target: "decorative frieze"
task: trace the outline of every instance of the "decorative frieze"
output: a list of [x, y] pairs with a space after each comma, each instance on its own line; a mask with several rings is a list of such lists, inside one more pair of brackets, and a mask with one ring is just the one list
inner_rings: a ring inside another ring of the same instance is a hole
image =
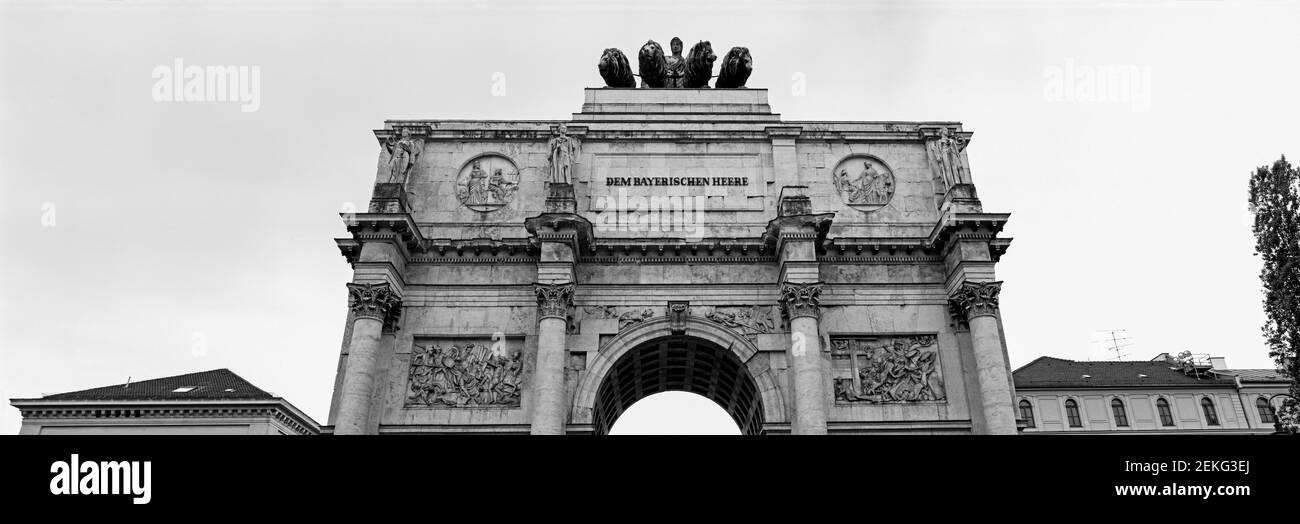
[[751, 342], [755, 341], [758, 335], [778, 332], [779, 324], [779, 315], [775, 314], [775, 306], [748, 305], [746, 306], [720, 306], [708, 308], [704, 314], [705, 318], [731, 328]]
[[961, 286], [950, 298], [951, 310], [956, 316], [968, 320], [980, 316], [996, 316], [998, 312], [1001, 281], [991, 282], [975, 282], [965, 281]]
[[415, 346], [411, 354], [406, 405], [413, 408], [418, 406], [463, 408], [484, 407], [520, 407], [523, 366], [520, 353], [516, 351], [506, 354], [504, 341], [497, 341], [491, 346], [475, 343], [452, 344], [444, 349], [441, 345]]
[[396, 294], [389, 283], [347, 283], [349, 294], [349, 306], [354, 318], [369, 318], [388, 323], [395, 322], [400, 314], [401, 306], [401, 297]]
[[567, 310], [572, 301], [575, 284], [569, 283], [563, 284], [535, 284], [535, 289], [539, 310], [539, 319], [550, 318], [558, 318], [564, 320], [568, 317]]
[[897, 403], [939, 401], [946, 399], [940, 371], [936, 337], [931, 335], [892, 337], [852, 337], [831, 339], [834, 386], [834, 399], [838, 402]]
[[654, 308], [647, 306], [622, 307], [616, 306], [586, 306], [582, 308], [585, 319], [617, 319], [620, 331], [630, 326], [641, 323], [655, 315]]
[[823, 284], [821, 282], [804, 284], [784, 283], [781, 289], [781, 301], [785, 309], [787, 317], [791, 319], [802, 317], [820, 318], [819, 299]]

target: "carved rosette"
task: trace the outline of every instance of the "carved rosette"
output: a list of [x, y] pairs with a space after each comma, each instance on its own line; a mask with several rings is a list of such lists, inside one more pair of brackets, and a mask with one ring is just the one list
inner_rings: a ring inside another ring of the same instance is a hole
[[389, 283], [348, 283], [347, 287], [349, 291], [349, 306], [354, 318], [368, 318], [378, 320], [387, 324], [395, 323], [401, 312], [401, 297], [396, 294]]
[[536, 284], [535, 288], [539, 310], [539, 319], [550, 318], [558, 318], [567, 321], [567, 310], [572, 301], [575, 285], [567, 282], [566, 284]]
[[963, 317], [968, 320], [980, 316], [997, 316], [999, 304], [999, 295], [1002, 281], [994, 282], [964, 282], [959, 290], [950, 298], [951, 310], [959, 319]]
[[811, 317], [815, 319], [820, 319], [819, 297], [822, 287], [822, 282], [803, 284], [784, 283], [781, 290], [781, 301], [785, 308], [788, 316], [791, 320], [801, 317]]

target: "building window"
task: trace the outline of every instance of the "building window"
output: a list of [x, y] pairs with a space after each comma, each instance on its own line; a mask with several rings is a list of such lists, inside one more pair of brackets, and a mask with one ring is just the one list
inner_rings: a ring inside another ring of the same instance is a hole
[[1119, 399], [1117, 398], [1112, 400], [1111, 405], [1117, 427], [1128, 427], [1129, 425], [1124, 407], [1124, 403]]
[[1077, 403], [1072, 399], [1068, 399], [1065, 404], [1069, 425], [1071, 427], [1082, 427], [1081, 417]]
[[1170, 407], [1168, 401], [1162, 398], [1159, 398], [1156, 403], [1162, 425], [1167, 427], [1171, 427], [1175, 426]]
[[1203, 397], [1201, 403], [1202, 408], [1208, 425], [1214, 426], [1218, 426], [1219, 422], [1216, 410], [1211, 399], [1207, 397]]
[[1025, 420], [1028, 428], [1034, 428], [1036, 427], [1034, 419], [1032, 404], [1027, 400], [1022, 399], [1019, 403], [1019, 407], [1021, 418]]
[[1257, 409], [1262, 423], [1269, 424], [1276, 422], [1276, 419], [1274, 410], [1265, 397], [1259, 397], [1256, 402]]

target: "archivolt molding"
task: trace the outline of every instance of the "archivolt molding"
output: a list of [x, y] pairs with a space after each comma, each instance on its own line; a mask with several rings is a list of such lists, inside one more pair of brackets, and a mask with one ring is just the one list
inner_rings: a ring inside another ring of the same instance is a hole
[[[601, 383], [621, 356], [646, 343], [664, 337], [671, 336], [670, 319], [666, 316], [651, 319], [627, 328], [606, 344], [595, 357], [590, 359], [575, 391], [570, 413], [591, 413]], [[712, 321], [695, 316], [689, 316], [686, 320], [685, 336], [697, 338], [708, 341], [730, 351], [744, 364], [751, 377], [755, 382], [763, 403], [764, 422], [771, 423], [786, 421], [786, 409], [783, 397], [771, 373], [760, 372], [756, 374], [746, 365], [759, 351], [758, 347], [731, 329]]]

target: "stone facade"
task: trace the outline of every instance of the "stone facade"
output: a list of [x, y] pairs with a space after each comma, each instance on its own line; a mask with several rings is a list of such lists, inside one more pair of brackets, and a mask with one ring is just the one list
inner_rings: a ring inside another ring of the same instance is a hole
[[[343, 215], [350, 236], [336, 242], [355, 270], [328, 428], [335, 433], [602, 433], [624, 408], [647, 394], [672, 389], [699, 392], [728, 409], [747, 433], [1016, 433], [1016, 421], [994, 267], [1010, 241], [998, 236], [1009, 215], [982, 211], [964, 149], [972, 135], [955, 122], [787, 122], [771, 111], [765, 89], [633, 89], [587, 88], [581, 111], [562, 121], [392, 120], [377, 132], [376, 188], [367, 212]], [[402, 143], [419, 144], [418, 154], [390, 155]]]

